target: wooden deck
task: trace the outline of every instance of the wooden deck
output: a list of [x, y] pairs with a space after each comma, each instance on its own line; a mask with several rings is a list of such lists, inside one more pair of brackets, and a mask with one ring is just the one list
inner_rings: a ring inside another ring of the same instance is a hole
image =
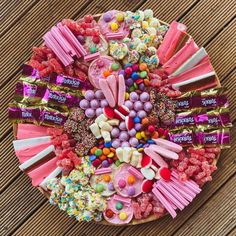
[[[1, 96], [1, 155], [0, 200], [1, 204], [0, 235], [42, 235], [46, 236], [63, 235], [111, 236], [116, 235], [146, 235], [160, 236], [179, 235], [221, 235], [236, 235], [236, 191], [235, 182], [236, 130], [235, 126], [236, 120], [236, 23], [235, 15], [236, 11], [236, 0], [164, 0], [160, 1], [152, 0], [68, 0], [2, 0], [0, 4], [1, 20], [0, 30], [1, 40], [1, 68], [0, 72]], [[7, 119], [7, 105], [11, 101], [16, 81], [19, 77], [21, 64], [28, 59], [31, 53], [31, 46], [42, 44], [42, 35], [58, 21], [64, 18], [71, 18], [76, 19], [88, 13], [92, 14], [104, 12], [110, 9], [129, 10], [152, 8], [159, 19], [170, 22], [176, 19], [188, 26], [188, 31], [194, 38], [199, 45], [204, 45], [211, 57], [213, 65], [219, 76], [222, 84], [229, 89], [229, 97], [231, 104], [231, 117], [234, 124], [232, 131], [232, 145], [231, 149], [223, 151], [218, 164], [219, 169], [214, 173], [212, 182], [207, 184], [196, 200], [173, 220], [168, 216], [157, 221], [137, 226], [121, 227], [104, 226], [91, 223], [79, 223], [70, 218], [56, 207], [50, 206], [47, 200], [38, 190], [32, 187], [29, 178], [19, 170], [17, 159], [14, 154], [12, 146], [12, 128]]]

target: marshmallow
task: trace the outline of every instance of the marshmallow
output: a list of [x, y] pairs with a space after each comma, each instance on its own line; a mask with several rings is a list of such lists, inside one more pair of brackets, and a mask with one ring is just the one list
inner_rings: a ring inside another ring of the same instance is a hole
[[109, 119], [103, 114], [99, 115], [95, 120], [95, 123], [100, 123], [102, 121], [106, 121]]
[[141, 167], [142, 154], [136, 150], [134, 151], [133, 151], [130, 163], [131, 165], [136, 167], [139, 168]]
[[112, 126], [118, 126], [120, 122], [118, 119], [112, 119], [110, 120], [109, 120], [106, 122]]
[[97, 123], [93, 123], [93, 124], [89, 126], [90, 129], [94, 136], [98, 139], [102, 137], [101, 134], [100, 130]]
[[129, 163], [131, 159], [132, 151], [133, 151], [132, 148], [128, 147], [124, 147], [123, 150], [123, 161], [127, 163]]
[[99, 128], [100, 126], [101, 130], [110, 132], [112, 130], [112, 126], [107, 122], [101, 121], [99, 124]]
[[120, 161], [121, 162], [123, 162], [123, 149], [124, 148], [120, 147], [116, 149], [116, 155]]
[[101, 130], [101, 134], [105, 142], [110, 142], [111, 141], [111, 137], [109, 132], [107, 131], [105, 131]]

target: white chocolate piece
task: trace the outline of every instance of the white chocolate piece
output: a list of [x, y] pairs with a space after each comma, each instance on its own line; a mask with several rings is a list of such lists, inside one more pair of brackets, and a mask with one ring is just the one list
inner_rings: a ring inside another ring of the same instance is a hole
[[61, 173], [63, 168], [61, 167], [57, 167], [54, 171], [50, 173], [51, 174], [47, 176], [39, 185], [41, 187], [45, 190], [47, 191], [47, 184], [50, 179], [55, 178]]
[[155, 175], [155, 172], [150, 168], [141, 168], [141, 172], [146, 179], [150, 180], [154, 179]]
[[102, 121], [99, 123], [99, 127], [104, 131], [106, 131], [111, 132], [112, 128], [112, 127], [109, 123]]
[[105, 142], [110, 142], [111, 140], [110, 132], [101, 130], [101, 134]]
[[132, 148], [128, 147], [124, 147], [123, 150], [123, 161], [127, 163], [130, 163], [132, 152], [133, 151]]
[[104, 122], [108, 120], [108, 118], [103, 114], [99, 115], [95, 120], [95, 123], [99, 124], [101, 121], [105, 121]]
[[56, 152], [55, 151], [54, 145], [50, 145], [50, 146], [43, 150], [33, 157], [25, 162], [18, 167], [23, 171], [25, 170], [34, 164], [41, 160], [46, 156], [52, 152]]
[[139, 168], [141, 167], [142, 154], [139, 152], [135, 150], [136, 151], [133, 151], [130, 163], [131, 165], [136, 167]]
[[158, 170], [158, 169], [155, 165], [151, 165], [150, 168], [152, 168], [156, 173]]
[[100, 130], [97, 123], [93, 123], [93, 124], [89, 126], [90, 129], [94, 136], [98, 139], [102, 137], [101, 134]]
[[116, 154], [120, 162], [123, 162], [123, 149], [124, 148], [120, 147], [116, 149]]
[[118, 119], [110, 119], [112, 120], [108, 120], [107, 123], [108, 123], [112, 126], [118, 126], [120, 122]]

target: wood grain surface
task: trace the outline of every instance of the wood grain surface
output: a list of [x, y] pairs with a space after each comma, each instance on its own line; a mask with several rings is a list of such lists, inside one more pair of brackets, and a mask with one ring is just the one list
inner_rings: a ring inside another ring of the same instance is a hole
[[152, 8], [158, 18], [169, 23], [176, 19], [188, 26], [188, 31], [194, 38], [199, 45], [205, 46], [211, 58], [214, 67], [220, 79], [222, 86], [228, 87], [232, 122], [236, 124], [236, 26], [236, 4], [235, 0], [165, 0], [161, 1], [149, 0], [145, 1], [135, 0], [65, 0], [6, 0], [0, 2], [1, 22], [0, 28], [1, 44], [1, 57], [0, 83], [1, 89], [1, 132], [0, 136], [1, 142], [0, 147], [1, 153], [0, 204], [1, 208], [0, 229], [0, 235], [41, 235], [45, 236], [64, 235], [84, 235], [91, 236], [136, 235], [154, 236], [185, 235], [232, 235], [236, 235], [235, 184], [236, 145], [235, 126], [232, 130], [232, 148], [223, 151], [218, 164], [218, 170], [214, 173], [212, 182], [207, 184], [199, 196], [173, 220], [168, 216], [157, 221], [135, 226], [119, 227], [100, 225], [93, 223], [79, 223], [70, 218], [56, 207], [52, 207], [40, 192], [31, 185], [29, 178], [19, 171], [17, 159], [12, 148], [12, 127], [7, 118], [7, 105], [11, 101], [15, 85], [20, 73], [20, 65], [30, 57], [32, 46], [39, 46], [42, 42], [42, 35], [58, 21], [64, 18], [71, 18], [76, 19], [88, 13], [93, 14], [104, 12], [110, 9], [131, 10]]

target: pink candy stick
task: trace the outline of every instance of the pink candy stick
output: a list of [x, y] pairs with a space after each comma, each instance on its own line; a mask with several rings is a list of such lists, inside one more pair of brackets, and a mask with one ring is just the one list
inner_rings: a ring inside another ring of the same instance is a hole
[[137, 178], [142, 180], [144, 178], [142, 174], [143, 173], [141, 173], [136, 169], [134, 167], [130, 166], [128, 169], [128, 172]]
[[79, 54], [78, 56], [75, 50], [73, 48], [64, 37], [59, 29], [55, 26], [54, 25], [51, 29], [51, 32], [56, 41], [58, 42], [65, 52], [72, 56], [72, 57], [77, 55], [78, 58], [81, 56]]
[[96, 53], [86, 55], [85, 57], [84, 55], [84, 59], [86, 62], [94, 60], [100, 56], [100, 52], [96, 52]]
[[173, 56], [163, 65], [163, 69], [169, 74], [173, 73], [176, 69], [180, 67], [184, 62], [196, 52], [197, 52], [198, 48], [198, 47], [192, 38], [186, 42], [185, 46], [181, 49]]
[[126, 89], [124, 77], [123, 75], [119, 75], [118, 78], [118, 89], [119, 87], [118, 96], [118, 105], [120, 106], [124, 104], [125, 99], [125, 95]]
[[116, 103], [111, 90], [106, 79], [99, 79], [99, 85], [108, 103], [110, 107], [114, 108], [116, 104]]
[[183, 148], [181, 148], [183, 147], [179, 145], [167, 140], [160, 138], [156, 139], [153, 139], [157, 145], [158, 145], [169, 150], [177, 153], [181, 152]]
[[151, 157], [153, 160], [154, 161], [161, 167], [167, 167], [168, 169], [168, 165], [160, 155], [156, 153], [149, 147], [147, 148], [145, 148], [144, 151], [147, 155]]
[[162, 186], [168, 191], [171, 193], [173, 193], [173, 194], [176, 198], [178, 200], [185, 206], [186, 206], [190, 203], [181, 195], [181, 193], [175, 190], [169, 183], [170, 182], [163, 181], [161, 180], [159, 181]]
[[59, 28], [63, 34], [69, 42], [70, 43], [78, 50], [80, 54], [84, 56], [88, 54], [81, 44], [80, 43], [76, 38], [69, 28], [66, 25], [62, 26], [59, 25]]
[[44, 41], [45, 39], [45, 44], [55, 53], [62, 63], [66, 66], [70, 65], [74, 61], [72, 57], [68, 54], [65, 53], [63, 49], [62, 49], [58, 43], [53, 37], [50, 31], [43, 36]]
[[112, 171], [110, 167], [106, 168], [104, 168], [96, 169], [94, 172], [95, 175], [104, 174], [113, 172]]
[[121, 202], [127, 205], [130, 205], [131, 203], [131, 199], [130, 198], [126, 198], [116, 194], [113, 196], [113, 198], [116, 202], [117, 201]]
[[24, 124], [19, 123], [17, 126], [17, 138], [18, 140], [21, 139], [36, 138], [34, 137], [48, 136], [48, 135], [47, 131], [48, 127], [35, 125], [31, 124]]
[[111, 75], [107, 77], [107, 81], [110, 88], [112, 92], [114, 98], [117, 103], [117, 95], [118, 97], [117, 92], [118, 94], [117, 87], [117, 81], [114, 75]]
[[189, 181], [185, 181], [184, 184], [184, 185], [190, 189], [197, 194], [198, 194], [202, 191], [201, 190], [200, 188], [193, 184]]
[[183, 36], [186, 31], [186, 26], [182, 24], [175, 21], [173, 21], [170, 25], [170, 27], [166, 34], [162, 43], [159, 47], [157, 51], [157, 54], [160, 60], [160, 62], [162, 65], [171, 58], [177, 45]]
[[39, 167], [35, 169], [28, 173], [32, 180], [32, 185], [34, 186], [38, 186], [44, 179], [45, 178], [57, 168], [57, 158], [54, 158], [49, 161], [45, 163]]
[[178, 200], [168, 191], [158, 182], [157, 181], [156, 188], [161, 191], [161, 193], [165, 196], [172, 202], [181, 210], [183, 210], [185, 206]]
[[173, 217], [171, 218], [175, 218], [177, 215], [175, 211], [171, 205], [165, 198], [158, 189], [154, 188], [153, 187], [152, 191], [157, 198], [162, 204], [170, 214]]
[[157, 145], [153, 145], [153, 144], [148, 147], [151, 148], [153, 151], [166, 158], [171, 159], [177, 160], [179, 157], [177, 153], [176, 155], [176, 153], [162, 147]]
[[120, 32], [116, 33], [108, 33], [106, 34], [106, 38], [107, 40], [122, 39], [124, 36], [123, 32]]

